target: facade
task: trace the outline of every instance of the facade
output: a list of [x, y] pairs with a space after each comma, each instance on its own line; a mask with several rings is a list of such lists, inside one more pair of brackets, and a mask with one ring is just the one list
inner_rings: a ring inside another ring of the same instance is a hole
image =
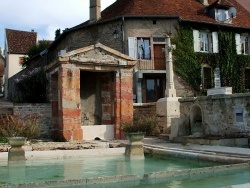
[[[89, 21], [67, 30], [54, 42], [49, 51], [48, 56], [51, 60], [55, 58], [61, 50], [70, 51], [79, 48], [83, 46], [87, 46], [96, 41], [137, 59], [137, 63], [134, 72], [134, 102], [139, 103], [155, 102], [160, 98], [165, 97], [166, 81], [166, 70], [165, 55], [162, 49], [165, 48], [165, 35], [169, 33], [173, 36], [177, 34], [179, 28], [183, 26], [188, 26], [192, 28], [193, 32], [193, 47], [195, 52], [200, 53], [211, 53], [215, 54], [223, 49], [219, 49], [218, 34], [220, 30], [235, 32], [236, 47], [237, 53], [247, 55], [249, 54], [249, 46], [250, 18], [250, 14], [238, 3], [232, 0], [211, 1], [203, 1], [187, 0], [189, 1], [178, 0], [174, 2], [164, 0], [158, 1], [153, 10], [152, 5], [152, 1], [137, 1], [133, 0], [127, 1], [121, 0], [117, 1], [100, 13], [95, 14], [100, 6], [100, 1], [91, 1], [93, 12]], [[213, 68], [206, 63], [203, 63], [201, 73], [201, 88], [208, 89], [214, 86], [213, 79]], [[174, 81], [177, 92], [177, 96], [181, 97], [194, 95], [193, 90], [183, 81], [182, 77], [176, 74]], [[247, 77], [249, 69], [244, 72], [246, 82], [249, 78]]]
[[5, 66], [4, 91], [4, 95], [6, 99], [8, 96], [8, 79], [10, 78], [22, 70], [22, 64], [24, 60], [24, 56], [26, 55], [29, 48], [36, 44], [38, 39], [37, 37], [37, 33], [33, 31], [29, 32], [9, 29], [5, 29], [5, 59], [6, 61]]

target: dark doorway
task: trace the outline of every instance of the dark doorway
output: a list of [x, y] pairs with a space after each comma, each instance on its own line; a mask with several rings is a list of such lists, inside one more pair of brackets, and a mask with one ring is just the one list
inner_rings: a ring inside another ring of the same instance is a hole
[[164, 93], [163, 90], [163, 78], [159, 77], [153, 78], [154, 77], [150, 78], [148, 78], [150, 77], [146, 78], [146, 102], [156, 102], [156, 101], [164, 96], [163, 93]]

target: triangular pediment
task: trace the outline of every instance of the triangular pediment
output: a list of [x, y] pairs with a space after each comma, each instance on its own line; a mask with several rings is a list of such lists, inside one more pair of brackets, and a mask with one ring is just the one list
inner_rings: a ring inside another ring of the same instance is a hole
[[69, 52], [61, 56], [63, 58], [69, 58], [69, 63], [86, 64], [97, 64], [109, 66], [110, 64], [111, 66], [118, 65], [134, 65], [136, 60], [132, 58], [127, 55], [121, 53], [100, 43], [97, 43], [97, 44], [77, 49]]

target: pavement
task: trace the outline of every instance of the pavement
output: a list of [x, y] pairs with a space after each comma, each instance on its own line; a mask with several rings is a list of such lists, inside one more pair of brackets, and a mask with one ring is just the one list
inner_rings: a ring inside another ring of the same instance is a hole
[[157, 148], [177, 150], [187, 151], [194, 152], [208, 152], [216, 154], [222, 154], [230, 156], [236, 156], [249, 157], [250, 160], [250, 148], [243, 148], [233, 147], [217, 146], [207, 145], [189, 144], [189, 143], [183, 146], [182, 144], [178, 143], [174, 143], [164, 140], [154, 137], [147, 137], [143, 139], [143, 144], [146, 146], [151, 146]]

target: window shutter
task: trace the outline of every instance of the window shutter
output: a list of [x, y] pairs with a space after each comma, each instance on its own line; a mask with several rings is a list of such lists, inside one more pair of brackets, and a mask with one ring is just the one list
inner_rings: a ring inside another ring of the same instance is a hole
[[128, 37], [128, 44], [129, 56], [133, 58], [136, 58], [136, 38], [134, 37]]
[[219, 52], [218, 43], [218, 33], [216, 32], [212, 32], [212, 41], [213, 49], [213, 53], [218, 53]]
[[237, 54], [241, 54], [241, 38], [240, 34], [237, 34], [236, 32], [235, 36], [236, 46], [236, 50]]
[[197, 30], [193, 30], [194, 45], [194, 50], [195, 52], [199, 52], [200, 51], [199, 38], [199, 31]]

